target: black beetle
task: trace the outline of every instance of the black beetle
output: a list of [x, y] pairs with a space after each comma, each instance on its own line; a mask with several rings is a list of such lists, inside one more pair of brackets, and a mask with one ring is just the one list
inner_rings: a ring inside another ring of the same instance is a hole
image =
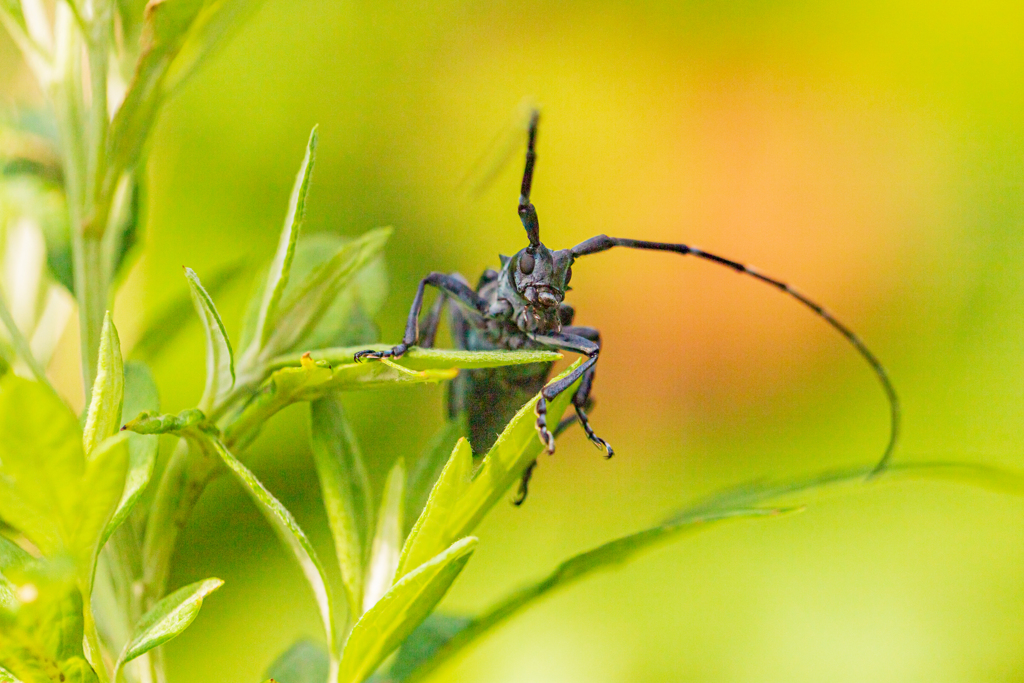
[[[683, 244], [664, 243], [599, 235], [568, 249], [552, 250], [540, 242], [538, 217], [530, 198], [539, 114], [535, 109], [530, 120], [526, 158], [518, 211], [530, 244], [512, 257], [501, 256], [501, 271], [485, 270], [475, 290], [462, 275], [433, 272], [421, 280], [411, 308], [402, 342], [387, 351], [366, 350], [354, 355], [357, 361], [401, 356], [412, 346], [432, 347], [444, 302], [449, 298], [458, 305], [451, 310], [452, 337], [457, 348], [472, 350], [515, 349], [555, 349], [582, 354], [588, 359], [564, 378], [546, 385], [551, 363], [461, 371], [449, 391], [449, 409], [452, 414], [468, 410], [469, 437], [475, 453], [485, 453], [518, 409], [538, 392], [542, 394], [536, 405], [536, 428], [548, 454], [555, 452], [555, 435], [577, 418], [588, 438], [611, 458], [614, 449], [593, 431], [587, 415], [597, 359], [601, 348], [600, 333], [594, 328], [573, 325], [574, 308], [563, 301], [572, 275], [572, 266], [578, 258], [618, 247], [671, 252], [700, 258], [722, 265], [776, 287], [813, 311], [847, 339], [873, 368], [888, 398], [891, 409], [890, 438], [876, 472], [889, 460], [897, 439], [900, 413], [897, 394], [882, 365], [860, 339], [826, 310], [785, 283], [738, 262]], [[547, 403], [582, 378], [572, 400], [576, 416], [563, 420], [553, 432], [548, 427]], [[426, 285], [437, 287], [441, 292], [420, 333], [419, 320]], [[536, 460], [524, 472], [515, 504], [522, 504]]]

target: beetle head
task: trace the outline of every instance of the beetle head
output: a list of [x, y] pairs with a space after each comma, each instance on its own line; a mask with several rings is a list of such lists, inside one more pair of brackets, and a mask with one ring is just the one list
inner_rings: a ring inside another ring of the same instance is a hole
[[503, 297], [512, 304], [517, 326], [524, 331], [541, 332], [559, 329], [558, 307], [563, 301], [571, 275], [571, 268], [574, 258], [570, 250], [551, 250], [540, 243], [526, 247], [509, 259], [503, 258]]

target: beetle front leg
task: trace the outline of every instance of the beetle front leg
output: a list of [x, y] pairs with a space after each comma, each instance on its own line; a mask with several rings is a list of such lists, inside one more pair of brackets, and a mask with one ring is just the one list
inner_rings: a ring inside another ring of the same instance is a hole
[[[419, 316], [422, 310], [425, 288], [428, 284], [441, 290], [442, 294], [462, 306], [481, 314], [486, 312], [488, 303], [472, 290], [462, 277], [456, 274], [449, 275], [437, 272], [433, 272], [420, 281], [410, 312], [402, 342], [386, 351], [370, 350], [357, 352], [354, 356], [355, 361], [378, 360], [385, 358], [399, 358], [411, 347], [417, 345], [419, 338]], [[428, 336], [432, 343], [433, 331], [428, 329]]]
[[544, 335], [531, 335], [534, 340], [550, 347], [582, 354], [588, 357], [587, 361], [565, 377], [546, 385], [543, 389], [535, 407], [537, 417], [536, 426], [541, 440], [549, 454], [554, 453], [555, 443], [554, 437], [548, 427], [547, 420], [548, 403], [561, 393], [567, 390], [578, 380], [584, 379], [580, 387], [586, 391], [580, 398], [578, 405], [574, 402], [578, 417], [588, 436], [593, 442], [610, 451], [607, 443], [597, 437], [589, 426], [584, 408], [592, 382], [593, 370], [600, 351], [599, 342], [588, 339], [581, 334], [573, 334], [569, 331], [588, 333], [597, 331], [586, 328], [570, 328], [562, 332]]

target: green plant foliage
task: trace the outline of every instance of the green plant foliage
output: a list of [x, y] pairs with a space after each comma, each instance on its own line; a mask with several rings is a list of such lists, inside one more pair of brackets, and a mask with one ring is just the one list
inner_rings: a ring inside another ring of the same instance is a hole
[[200, 611], [205, 597], [222, 586], [224, 582], [219, 579], [211, 578], [188, 585], [178, 590], [159, 601], [151, 610], [144, 615], [136, 625], [130, 641], [121, 654], [115, 667], [115, 679], [124, 664], [176, 637], [192, 623]]
[[[158, 356], [178, 339], [180, 332], [196, 319], [190, 286], [175, 296], [148, 319], [144, 326], [145, 331], [129, 352], [130, 357], [150, 361]], [[247, 273], [242, 263], [232, 262], [215, 270], [206, 280], [205, 288], [211, 300], [227, 290]]]
[[315, 160], [317, 140], [317, 130], [315, 126], [310, 134], [304, 158], [297, 175], [290, 199], [278, 248], [266, 277], [252, 340], [256, 352], [265, 345], [276, 321], [277, 309], [288, 283], [296, 246], [305, 215], [305, 208], [311, 176]]
[[193, 303], [203, 325], [206, 339], [207, 377], [204, 393], [198, 405], [201, 410], [208, 410], [226, 396], [235, 384], [235, 368], [233, 351], [222, 321], [211, 298], [202, 285], [194, 271], [185, 267], [185, 273], [191, 292]]
[[325, 507], [351, 616], [362, 613], [363, 569], [367, 541], [364, 530], [368, 529], [372, 521], [371, 494], [369, 480], [363, 456], [337, 396], [328, 396], [310, 403], [310, 427], [312, 451]]
[[388, 679], [394, 681], [403, 681], [422, 665], [435, 657], [438, 651], [473, 622], [469, 618], [434, 613], [415, 629], [403, 642], [392, 665], [388, 671]]
[[447, 421], [428, 442], [423, 452], [416, 460], [407, 484], [406, 503], [407, 516], [407, 526], [411, 527], [423, 511], [432, 489], [446, 466], [457, 443], [468, 432], [467, 415], [464, 411], [454, 418]]
[[124, 393], [124, 372], [119, 339], [116, 329], [108, 312], [104, 320], [101, 336], [96, 378], [93, 386], [86, 420], [83, 432], [83, 443], [86, 454], [90, 454], [101, 441], [117, 433], [119, 429]]
[[353, 628], [342, 655], [338, 683], [358, 683], [366, 679], [381, 663], [432, 611], [465, 565], [477, 544], [477, 538], [469, 537], [462, 539], [402, 578], [368, 611], [363, 615]]

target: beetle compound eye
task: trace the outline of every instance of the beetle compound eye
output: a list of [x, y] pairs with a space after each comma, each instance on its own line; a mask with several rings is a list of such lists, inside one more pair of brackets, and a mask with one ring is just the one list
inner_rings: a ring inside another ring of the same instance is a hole
[[530, 253], [525, 253], [520, 257], [519, 264], [520, 271], [524, 274], [528, 275], [532, 273], [534, 269], [535, 261], [534, 257]]

